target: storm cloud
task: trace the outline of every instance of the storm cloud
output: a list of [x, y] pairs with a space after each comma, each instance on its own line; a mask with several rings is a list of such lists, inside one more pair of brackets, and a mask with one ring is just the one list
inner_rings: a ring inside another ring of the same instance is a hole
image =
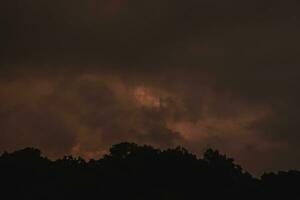
[[0, 2], [0, 18], [1, 24], [0, 43], [0, 150], [13, 150], [28, 146], [36, 146], [53, 158], [69, 153], [89, 158], [94, 158], [103, 155], [111, 144], [123, 141], [130, 141], [149, 144], [164, 148], [181, 145], [200, 155], [205, 148], [211, 147], [219, 149], [232, 156], [248, 170], [257, 174], [267, 170], [280, 170], [300, 167], [299, 129], [300, 71], [299, 47], [300, 45], [299, 2], [292, 0], [282, 1], [194, 0], [188, 1], [146, 0], [62, 0], [29, 1], [12, 0]]

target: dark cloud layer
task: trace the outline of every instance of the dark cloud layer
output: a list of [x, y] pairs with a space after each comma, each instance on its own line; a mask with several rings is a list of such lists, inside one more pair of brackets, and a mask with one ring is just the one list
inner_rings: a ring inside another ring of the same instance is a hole
[[295, 0], [280, 1], [196, 0], [186, 1], [146, 0], [51, 0], [42, 1], [34, 0], [13, 0], [0, 2], [0, 20], [1, 24], [0, 43], [0, 150], [12, 150], [28, 146], [37, 146], [53, 157], [71, 153], [90, 158], [102, 155], [110, 144], [126, 140], [166, 147], [177, 145], [184, 145], [194, 152], [199, 154], [207, 147], [217, 148], [235, 157], [247, 169], [255, 173], [260, 173], [265, 170], [300, 168], [299, 155], [300, 157], [298, 125], [300, 123], [298, 103], [300, 99], [298, 92], [300, 88], [299, 49], [300, 43], [299, 2]]

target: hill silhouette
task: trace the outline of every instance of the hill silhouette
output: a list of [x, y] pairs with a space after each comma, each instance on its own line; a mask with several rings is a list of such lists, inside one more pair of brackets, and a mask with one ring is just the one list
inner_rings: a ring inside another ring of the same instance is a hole
[[97, 160], [86, 161], [81, 158], [76, 158], [69, 156], [53, 161], [41, 156], [40, 149], [28, 148], [10, 153], [3, 153], [0, 159], [0, 175], [1, 179], [0, 192], [1, 199], [40, 199], [48, 200], [73, 199], [113, 199], [144, 200], [161, 199], [165, 200], [198, 199], [269, 199], [279, 197], [283, 198], [300, 197], [300, 171], [295, 171], [272, 173], [266, 173], [259, 179], [246, 172], [230, 158], [215, 150], [210, 149], [205, 152], [202, 158], [198, 158], [181, 147], [165, 150], [161, 150], [148, 146], [142, 146], [132, 143], [122, 143], [112, 146], [108, 154]]

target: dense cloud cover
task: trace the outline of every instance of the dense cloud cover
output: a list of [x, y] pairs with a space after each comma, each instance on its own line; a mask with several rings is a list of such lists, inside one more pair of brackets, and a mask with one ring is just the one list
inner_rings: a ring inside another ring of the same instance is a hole
[[55, 157], [71, 153], [89, 158], [101, 156], [111, 144], [123, 141], [146, 143], [161, 147], [184, 145], [193, 152], [200, 153], [208, 147], [217, 148], [237, 158], [240, 163], [253, 173], [269, 170], [300, 168], [299, 125], [300, 78], [299, 59], [300, 34], [299, 13], [300, 3], [295, 0], [280, 1], [201, 0], [180, 1], [154, 0], [44, 0], [11, 0], [0, 2], [0, 20], [1, 24], [0, 43], [0, 150], [13, 150], [27, 146], [34, 146], [42, 149], [47, 155]]

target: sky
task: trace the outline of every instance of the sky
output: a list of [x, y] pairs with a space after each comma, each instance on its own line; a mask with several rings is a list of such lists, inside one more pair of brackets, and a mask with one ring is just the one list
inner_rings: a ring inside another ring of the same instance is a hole
[[126, 141], [152, 145], [161, 148], [169, 148], [181, 145], [200, 157], [207, 148], [218, 149], [232, 157], [247, 170], [254, 174], [259, 175], [266, 171], [300, 169], [300, 137], [299, 132], [300, 114], [300, 55], [300, 2], [296, 0], [187, 0], [46, 0], [12, 0], [0, 2], [0, 151], [12, 151], [30, 146], [39, 148], [49, 157], [54, 159], [70, 153], [88, 159], [101, 157], [112, 144]]

